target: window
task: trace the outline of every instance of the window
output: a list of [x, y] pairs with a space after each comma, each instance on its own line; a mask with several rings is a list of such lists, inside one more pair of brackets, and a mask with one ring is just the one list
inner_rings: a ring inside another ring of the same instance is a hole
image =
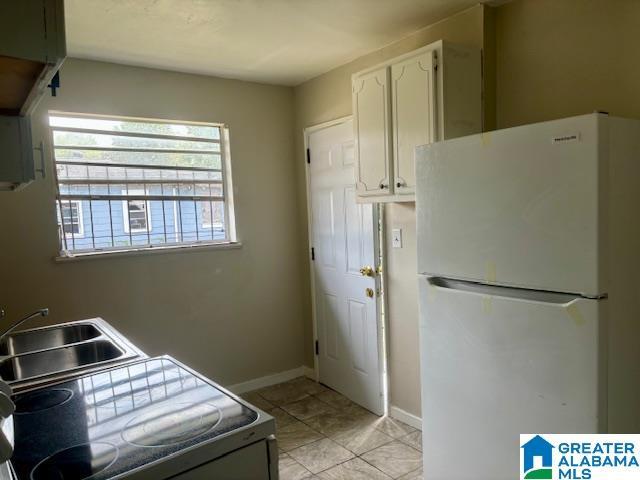
[[[151, 217], [151, 208], [149, 203], [142, 200], [127, 200], [122, 202], [123, 206], [123, 226], [125, 232], [139, 233], [146, 232], [152, 228]], [[128, 192], [125, 190], [122, 195], [127, 195], [130, 193], [133, 195], [144, 195], [145, 191], [143, 190], [137, 190]]]
[[212, 205], [204, 203], [202, 206], [200, 215], [202, 228], [208, 229], [213, 228], [224, 228], [223, 221], [224, 213], [219, 204], [212, 208]]
[[224, 243], [233, 242], [233, 215], [230, 198], [228, 146], [226, 130], [221, 124], [181, 123], [114, 117], [106, 117], [52, 112], [49, 117], [54, 147], [58, 190], [57, 205], [63, 255], [191, 245]]
[[150, 213], [149, 209], [147, 207], [147, 202], [138, 200], [124, 201], [124, 226], [125, 232], [133, 232], [137, 233], [144, 232], [151, 230]]
[[61, 206], [61, 210], [62, 222], [60, 222], [60, 214], [58, 218], [59, 225], [67, 238], [68, 236], [84, 237], [83, 219], [82, 216], [82, 203], [79, 201], [70, 201], [68, 202], [64, 202]]

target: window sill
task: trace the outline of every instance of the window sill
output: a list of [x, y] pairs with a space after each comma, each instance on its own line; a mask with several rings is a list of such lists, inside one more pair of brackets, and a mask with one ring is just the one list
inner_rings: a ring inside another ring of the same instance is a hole
[[223, 243], [204, 243], [189, 245], [175, 245], [163, 247], [156, 247], [132, 248], [120, 250], [110, 250], [62, 255], [54, 257], [55, 263], [63, 263], [91, 259], [108, 258], [119, 257], [154, 254], [183, 253], [207, 250], [225, 250], [238, 249], [242, 248], [242, 242], [225, 242]]

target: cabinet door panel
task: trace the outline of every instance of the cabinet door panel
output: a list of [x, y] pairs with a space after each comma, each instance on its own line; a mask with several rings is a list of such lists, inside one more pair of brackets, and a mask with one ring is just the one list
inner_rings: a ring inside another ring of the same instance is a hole
[[392, 88], [393, 134], [394, 173], [395, 194], [415, 194], [415, 162], [414, 157], [415, 147], [435, 141], [435, 119], [436, 105], [434, 83], [434, 52], [430, 51], [420, 54], [393, 65], [391, 69]]
[[30, 118], [26, 117], [8, 116], [0, 116], [0, 191], [13, 189], [23, 184], [28, 183], [34, 179], [35, 174], [33, 162], [33, 152], [30, 122]]
[[14, 1], [0, 2], [0, 55], [31, 60], [44, 63], [47, 61], [47, 43], [45, 25], [46, 21], [45, 14], [45, 1], [26, 1]]
[[389, 70], [387, 67], [356, 77], [353, 82], [353, 101], [355, 141], [357, 161], [357, 191], [359, 196], [376, 195], [385, 195], [393, 192], [393, 185], [391, 181], [391, 159], [389, 87]]

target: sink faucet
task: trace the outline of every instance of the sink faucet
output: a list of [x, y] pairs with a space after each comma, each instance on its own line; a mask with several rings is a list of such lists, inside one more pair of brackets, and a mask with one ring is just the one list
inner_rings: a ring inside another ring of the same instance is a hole
[[[7, 328], [3, 330], [0, 330], [0, 340], [19, 326], [23, 323], [33, 318], [40, 316], [44, 317], [49, 315], [49, 308], [45, 308], [36, 311], [29, 315], [19, 320], [12, 324]], [[0, 318], [4, 318], [6, 312], [2, 309], [0, 309]]]

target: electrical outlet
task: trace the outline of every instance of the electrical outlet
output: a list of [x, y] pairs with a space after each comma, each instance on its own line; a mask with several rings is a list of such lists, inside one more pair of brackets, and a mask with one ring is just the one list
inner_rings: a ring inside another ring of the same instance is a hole
[[392, 229], [392, 247], [395, 248], [402, 248], [402, 230], [400, 229]]

